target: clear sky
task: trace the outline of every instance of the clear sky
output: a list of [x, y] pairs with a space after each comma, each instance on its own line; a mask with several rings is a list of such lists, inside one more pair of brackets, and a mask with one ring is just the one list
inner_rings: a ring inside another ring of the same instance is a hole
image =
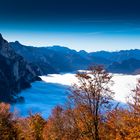
[[23, 44], [27, 45], [36, 46], [49, 46], [56, 45], [65, 46], [73, 49], [80, 50], [92, 51], [103, 50], [107, 50], [114, 51], [112, 50], [131, 49], [140, 49], [140, 10], [139, 6], [140, 4], [139, 0], [70, 0], [20, 0], [1, 0], [0, 9], [0, 31], [3, 35], [5, 39], [9, 41], [13, 41], [17, 40]]

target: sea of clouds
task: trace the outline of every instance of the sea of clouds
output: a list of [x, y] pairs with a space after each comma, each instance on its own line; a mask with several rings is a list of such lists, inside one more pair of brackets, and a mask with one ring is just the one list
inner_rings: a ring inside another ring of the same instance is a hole
[[[57, 105], [63, 105], [66, 101], [69, 90], [69, 88], [73, 83], [77, 83], [77, 79], [75, 76], [75, 74], [68, 73], [66, 74], [52, 74], [45, 76], [41, 76], [41, 79], [44, 81], [40, 81], [32, 83], [32, 87], [29, 89], [23, 91], [19, 94], [25, 98], [25, 102], [24, 103], [12, 105], [11, 110], [16, 110], [18, 111], [20, 116], [28, 116], [30, 111], [30, 113], [40, 113], [44, 118], [48, 117], [51, 113], [51, 110]], [[111, 90], [115, 92], [115, 94], [114, 99], [119, 102], [125, 103], [126, 102], [126, 98], [132, 91], [135, 87], [137, 82], [137, 79], [140, 78], [140, 75], [127, 75], [117, 74], [113, 74], [113, 78], [111, 79], [115, 82], [114, 83], [111, 87]]]

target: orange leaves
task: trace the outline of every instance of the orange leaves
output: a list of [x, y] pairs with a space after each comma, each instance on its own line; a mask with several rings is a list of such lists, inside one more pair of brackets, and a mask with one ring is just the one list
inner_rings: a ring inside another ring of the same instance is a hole
[[1, 103], [0, 104], [0, 114], [4, 114], [9, 113], [10, 107], [10, 105], [9, 104]]
[[0, 139], [3, 140], [10, 140], [8, 139], [14, 140], [16, 135], [16, 132], [15, 132], [13, 124], [14, 124], [13, 115], [9, 110], [10, 110], [10, 106], [9, 104], [1, 103], [0, 104]]
[[43, 133], [43, 138], [46, 140], [58, 140], [56, 139], [61, 140], [63, 137], [63, 132], [64, 134], [63, 127], [64, 127], [63, 124], [64, 126], [63, 121], [63, 109], [61, 107], [57, 106], [53, 111], [52, 114], [48, 120], [47, 123], [44, 128]]
[[133, 92], [130, 96], [128, 101], [129, 109], [121, 110], [123, 109], [118, 109], [111, 111], [108, 115], [106, 124], [108, 127], [110, 136], [114, 139], [118, 139], [133, 140], [139, 140], [140, 138], [140, 80], [138, 80], [138, 85], [137, 83], [135, 90], [134, 88]]
[[139, 79], [135, 89], [133, 90], [132, 91], [131, 95], [130, 95], [128, 103], [130, 107], [135, 114], [136, 115], [140, 117], [140, 81]]
[[109, 139], [112, 139], [117, 140], [119, 139], [122, 140], [120, 139], [124, 140], [122, 139], [129, 140], [140, 139], [140, 118], [138, 118], [134, 117], [133, 112], [129, 112], [128, 110], [119, 109], [115, 109], [117, 110], [114, 110], [109, 113], [107, 117], [106, 126], [108, 133]]
[[15, 126], [17, 133], [17, 139], [34, 140], [43, 140], [42, 133], [45, 123], [46, 123], [44, 119], [42, 119], [42, 117], [38, 114], [34, 114], [36, 115], [33, 115], [27, 118], [21, 118], [23, 119], [19, 118], [20, 119], [16, 120]]

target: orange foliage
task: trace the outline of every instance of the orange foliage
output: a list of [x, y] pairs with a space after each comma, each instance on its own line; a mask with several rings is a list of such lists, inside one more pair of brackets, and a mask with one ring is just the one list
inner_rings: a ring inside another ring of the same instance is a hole
[[10, 106], [9, 104], [1, 103], [0, 104], [0, 140], [14, 140], [16, 136], [16, 131], [14, 129], [14, 125], [13, 127], [14, 122], [13, 117], [14, 117], [12, 113], [10, 113]]
[[36, 115], [31, 115], [30, 117], [26, 118], [19, 118], [16, 122], [15, 127], [18, 135], [17, 136], [18, 139], [21, 140], [19, 139], [28, 140], [43, 140], [42, 133], [45, 123], [46, 123], [44, 119], [42, 119], [42, 117], [38, 114], [34, 114]]
[[108, 137], [109, 139], [120, 140], [139, 140], [140, 138], [140, 118], [138, 117], [136, 118], [133, 114], [133, 113], [128, 111], [128, 110], [121, 109], [117, 109], [112, 111], [108, 114], [107, 119], [105, 127], [106, 125], [106, 133], [108, 133]]

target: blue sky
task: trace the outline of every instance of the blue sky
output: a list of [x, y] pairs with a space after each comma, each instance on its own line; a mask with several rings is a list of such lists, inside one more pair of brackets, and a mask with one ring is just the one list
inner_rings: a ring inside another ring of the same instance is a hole
[[56, 45], [65, 46], [74, 49], [79, 50], [94, 51], [103, 50], [107, 50], [111, 51], [125, 49], [135, 49], [135, 48], [139, 49], [140, 47], [140, 27], [138, 23], [125, 21], [113, 21], [109, 20], [101, 21], [85, 21], [87, 20], [76, 23], [78, 22], [72, 22], [71, 24], [67, 23], [55, 24], [38, 24], [34, 25], [30, 24], [23, 24], [19, 23], [18, 25], [10, 24], [12, 25], [1, 25], [0, 28], [1, 32], [5, 38], [9, 41], [15, 41], [17, 40], [23, 44], [27, 45], [36, 46], [51, 46]]
[[140, 49], [140, 10], [139, 6], [140, 2], [137, 0], [113, 0], [115, 1], [109, 0], [70, 0], [67, 1], [63, 0], [23, 0], [20, 1], [16, 0], [2, 0], [0, 7], [0, 31], [3, 35], [5, 39], [9, 41], [13, 41], [17, 40], [23, 44], [27, 45], [36, 46], [49, 46], [56, 45], [65, 46], [73, 49], [90, 51], [107, 50], [112, 51], [124, 49]]

